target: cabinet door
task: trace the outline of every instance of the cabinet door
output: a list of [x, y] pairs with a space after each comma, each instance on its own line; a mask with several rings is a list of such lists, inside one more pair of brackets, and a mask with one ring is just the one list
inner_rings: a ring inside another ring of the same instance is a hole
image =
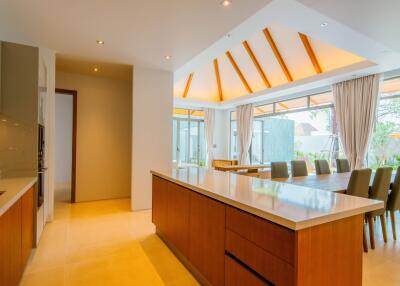
[[22, 274], [21, 259], [21, 200], [19, 200], [9, 209], [0, 218], [0, 285], [14, 286], [18, 285]]
[[33, 187], [28, 191], [27, 191], [21, 199], [21, 213], [22, 227], [21, 246], [22, 244], [21, 252], [22, 262], [21, 260], [22, 265], [22, 269], [24, 269], [27, 262], [31, 253], [33, 246], [33, 224], [34, 202], [34, 189]]
[[261, 286], [272, 285], [258, 277], [243, 266], [230, 257], [225, 255], [225, 286], [240, 286], [244, 285], [249, 286]]
[[188, 253], [189, 225], [189, 199], [190, 191], [180, 186], [173, 183], [168, 183], [168, 210], [167, 221], [168, 229], [166, 234], [168, 238], [174, 245], [183, 255], [187, 257]]
[[153, 174], [152, 183], [152, 221], [156, 226], [158, 230], [165, 234], [166, 234], [167, 230], [167, 216], [168, 194], [168, 181], [154, 175]]
[[224, 285], [224, 268], [225, 246], [225, 207], [223, 204], [194, 192], [190, 192], [190, 204], [189, 227], [189, 260], [208, 281], [212, 285]]

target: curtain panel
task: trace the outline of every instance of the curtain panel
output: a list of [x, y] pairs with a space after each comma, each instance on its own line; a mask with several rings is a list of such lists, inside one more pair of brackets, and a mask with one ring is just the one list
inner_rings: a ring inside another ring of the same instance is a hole
[[239, 165], [246, 165], [250, 164], [249, 151], [252, 139], [253, 131], [253, 117], [254, 109], [252, 104], [249, 104], [240, 106], [236, 107], [237, 119], [237, 137], [239, 153]]
[[364, 167], [364, 161], [375, 121], [377, 104], [379, 91], [379, 75], [372, 75], [356, 79], [338, 83], [333, 85], [333, 91], [335, 111], [339, 130], [339, 136], [346, 156], [349, 161], [351, 169], [358, 169]]
[[214, 159], [213, 152], [214, 128], [215, 130], [215, 111], [214, 109], [206, 108], [208, 109], [204, 109], [205, 113], [204, 124], [205, 128], [206, 148], [206, 165], [207, 169], [212, 167], [212, 163]]

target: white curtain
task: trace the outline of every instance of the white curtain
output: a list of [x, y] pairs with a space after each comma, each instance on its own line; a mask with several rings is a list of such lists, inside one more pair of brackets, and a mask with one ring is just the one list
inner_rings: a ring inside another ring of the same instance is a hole
[[206, 146], [206, 165], [207, 169], [212, 167], [213, 155], [213, 141], [214, 137], [215, 119], [215, 111], [216, 110], [208, 108], [204, 110], [205, 112], [204, 124], [205, 128]]
[[379, 75], [372, 75], [335, 84], [333, 88], [334, 103], [337, 121], [339, 129], [339, 134], [346, 156], [349, 161], [351, 169], [358, 169], [364, 167], [364, 161], [375, 120], [379, 89]]
[[249, 151], [251, 143], [253, 132], [253, 115], [254, 109], [252, 104], [249, 104], [240, 106], [236, 107], [237, 119], [237, 137], [239, 153], [239, 165], [248, 165], [250, 162], [249, 155]]

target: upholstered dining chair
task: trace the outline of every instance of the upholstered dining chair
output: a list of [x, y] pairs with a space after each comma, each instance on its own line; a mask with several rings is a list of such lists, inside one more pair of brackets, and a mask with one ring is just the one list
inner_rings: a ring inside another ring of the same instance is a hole
[[316, 174], [319, 175], [327, 174], [331, 174], [331, 172], [328, 161], [326, 160], [315, 160], [315, 166]]
[[388, 195], [390, 187], [392, 171], [393, 171], [391, 167], [383, 167], [377, 169], [372, 186], [371, 191], [370, 198], [378, 200], [383, 201], [385, 205], [384, 208], [370, 212], [366, 214], [369, 226], [370, 238], [371, 248], [373, 249], [375, 248], [374, 227], [374, 218], [378, 216], [380, 217], [381, 225], [384, 240], [385, 244], [387, 242], [386, 223], [384, 214], [385, 214], [387, 199], [388, 201]]
[[400, 167], [398, 167], [394, 181], [391, 187], [391, 192], [388, 198], [387, 205], [387, 209], [390, 213], [392, 229], [393, 237], [394, 240], [398, 239], [397, 238], [396, 232], [395, 211], [400, 209], [400, 193], [399, 195], [400, 189]]
[[[361, 169], [353, 170], [351, 174], [350, 178], [346, 192], [346, 194], [354, 196], [368, 198], [369, 196], [369, 185], [370, 179], [372, 172], [372, 170], [367, 168], [368, 169]], [[368, 252], [368, 248], [365, 230], [365, 225], [363, 222], [363, 247], [365, 252]]]
[[288, 167], [286, 162], [271, 162], [271, 179], [284, 178], [289, 178]]
[[338, 173], [350, 172], [350, 168], [349, 161], [346, 159], [336, 159], [337, 170], [337, 174]]
[[291, 163], [291, 173], [293, 177], [306, 176], [308, 176], [308, 172], [306, 162], [302, 160], [292, 160]]

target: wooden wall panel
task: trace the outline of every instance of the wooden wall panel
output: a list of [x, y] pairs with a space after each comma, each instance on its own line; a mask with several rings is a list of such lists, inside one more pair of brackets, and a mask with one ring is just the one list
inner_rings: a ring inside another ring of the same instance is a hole
[[324, 224], [302, 230], [296, 232], [296, 236], [297, 250], [296, 248], [297, 285], [318, 285], [331, 286], [329, 285], [353, 286], [362, 285], [363, 228], [363, 214]]
[[21, 239], [21, 261], [22, 269], [24, 269], [31, 253], [33, 246], [34, 237], [33, 239], [34, 228], [33, 230], [34, 222], [34, 187], [27, 191], [21, 199], [21, 218], [22, 230]]
[[167, 230], [167, 217], [168, 195], [168, 186], [169, 182], [161, 178], [156, 176], [152, 176], [152, 221], [157, 227], [160, 231], [166, 234]]
[[201, 195], [194, 192], [190, 192], [190, 204], [189, 227], [189, 260], [202, 274], [209, 282], [210, 284], [215, 286], [224, 285], [224, 270], [225, 248], [225, 205], [216, 201]]
[[21, 251], [21, 200], [18, 200], [9, 210], [0, 217], [0, 285], [14, 286], [18, 285], [22, 274]]

